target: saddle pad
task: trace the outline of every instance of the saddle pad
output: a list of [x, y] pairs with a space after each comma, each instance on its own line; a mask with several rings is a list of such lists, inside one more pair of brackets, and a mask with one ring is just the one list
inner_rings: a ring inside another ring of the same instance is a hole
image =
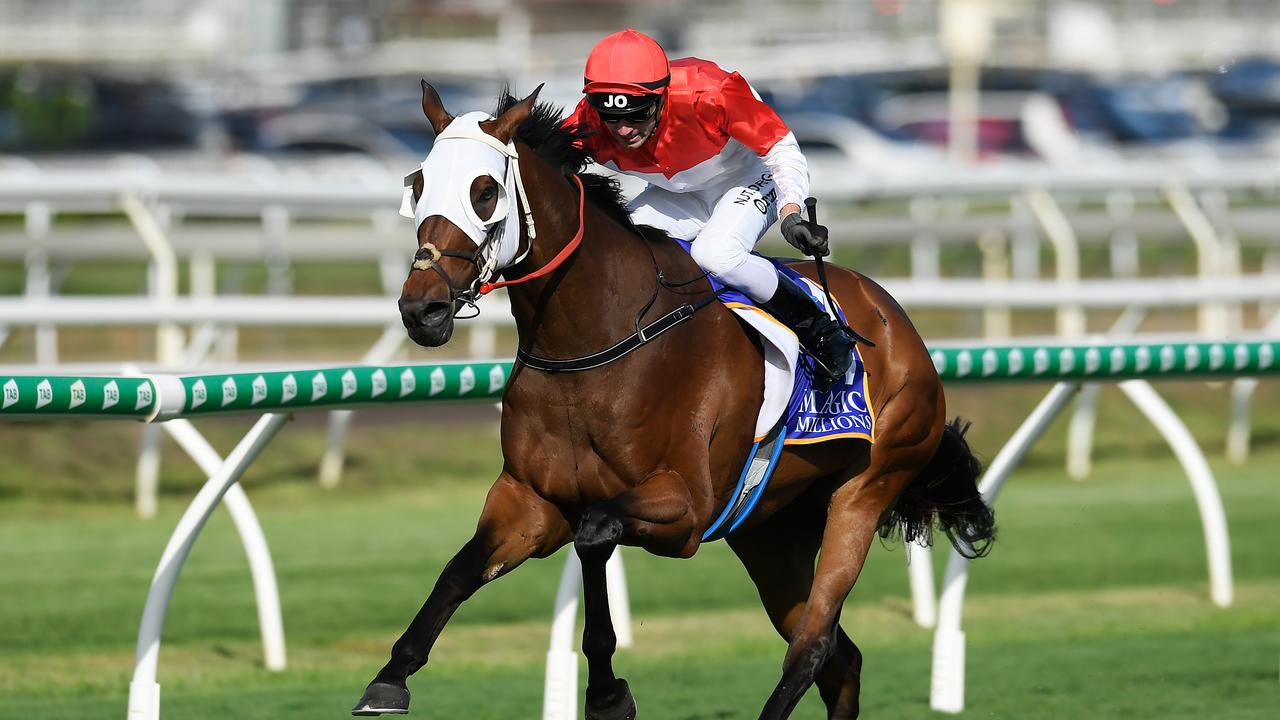
[[[843, 379], [826, 392], [818, 391], [813, 385], [814, 367], [812, 359], [801, 354], [798, 340], [793, 332], [762, 309], [746, 295], [707, 276], [715, 290], [725, 289], [720, 297], [723, 303], [759, 334], [763, 341], [765, 379], [764, 398], [757, 417], [754, 434], [757, 443], [765, 439], [780, 419], [785, 420], [786, 430], [785, 444], [805, 444], [845, 438], [859, 438], [874, 442], [875, 417], [868, 402], [869, 382], [859, 350], [855, 347], [853, 363]], [[763, 256], [777, 268], [802, 284], [820, 306], [831, 312], [821, 288], [788, 266], [782, 259]], [[675, 240], [688, 252], [691, 243]], [[837, 305], [836, 310], [843, 319], [843, 312]]]

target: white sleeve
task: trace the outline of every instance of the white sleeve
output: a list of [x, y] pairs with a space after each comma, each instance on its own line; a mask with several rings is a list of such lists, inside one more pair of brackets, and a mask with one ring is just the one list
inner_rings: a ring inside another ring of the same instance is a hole
[[810, 180], [807, 162], [800, 150], [794, 133], [788, 132], [785, 136], [778, 140], [762, 158], [764, 163], [772, 175], [778, 191], [778, 210], [787, 204], [792, 203], [803, 207], [805, 198], [810, 195]]

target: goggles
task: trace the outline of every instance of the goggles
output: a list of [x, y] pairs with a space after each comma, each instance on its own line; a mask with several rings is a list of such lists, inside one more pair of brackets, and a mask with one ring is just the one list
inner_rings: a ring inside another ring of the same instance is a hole
[[652, 118], [660, 104], [660, 95], [633, 95], [617, 93], [588, 93], [588, 102], [597, 112], [602, 121], [612, 124], [622, 122], [633, 124], [640, 124]]

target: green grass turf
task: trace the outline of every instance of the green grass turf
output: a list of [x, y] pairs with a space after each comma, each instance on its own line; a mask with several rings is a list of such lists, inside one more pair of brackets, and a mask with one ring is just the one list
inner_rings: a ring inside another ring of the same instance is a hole
[[[1154, 430], [1112, 389], [1104, 392], [1093, 479], [1073, 483], [1061, 473], [1065, 419], [1060, 419], [1015, 475], [996, 506], [1002, 535], [993, 555], [974, 565], [965, 620], [968, 643], [968, 718], [1272, 718], [1280, 704], [1280, 559], [1280, 476], [1280, 383], [1265, 382], [1254, 399], [1255, 457], [1242, 469], [1221, 460], [1227, 386], [1181, 383], [1159, 385], [1209, 455], [1223, 496], [1231, 532], [1237, 603], [1225, 611], [1208, 603], [1204, 548], [1197, 513], [1183, 474]], [[243, 480], [263, 524], [280, 580], [290, 668], [278, 674], [264, 672], [249, 573], [234, 528], [221, 510], [197, 543], [170, 606], [159, 665], [165, 718], [343, 718], [446, 562], [470, 534], [488, 483], [500, 467], [494, 422], [456, 427], [450, 407], [358, 414], [342, 487], [318, 491], [313, 476], [324, 445], [323, 416], [304, 416], [284, 429]], [[139, 428], [131, 423], [0, 423], [0, 718], [118, 718], [123, 715], [138, 621], [156, 562], [173, 527], [204, 477], [171, 443], [166, 444], [160, 517], [144, 522], [132, 515], [132, 466]], [[721, 542], [685, 562], [631, 552], [625, 556], [638, 645], [620, 653], [615, 666], [632, 681], [644, 719], [754, 718], [777, 678], [784, 647], [767, 625], [746, 575]], [[561, 557], [530, 563], [465, 604], [444, 634], [430, 668], [412, 679], [415, 718], [523, 718], [540, 716], [543, 663]], [[929, 633], [912, 625], [901, 548], [877, 544], [844, 613], [844, 624], [865, 651], [865, 718], [928, 718]], [[949, 388], [949, 410], [974, 420], [972, 443], [988, 460], [1047, 389], [1044, 385]], [[324, 357], [366, 348], [374, 331], [248, 330], [241, 333], [245, 358]], [[63, 359], [149, 356], [155, 347], [149, 332], [85, 330], [62, 334]], [[298, 292], [369, 292], [377, 273], [299, 267]], [[143, 276], [136, 266], [68, 276], [66, 293], [138, 292]], [[938, 311], [916, 314], [930, 338], [973, 334], [974, 317]], [[199, 421], [199, 426], [225, 454], [253, 420], [235, 418]], [[31, 333], [19, 329], [0, 351], [0, 360], [29, 361]], [[906, 269], [904, 256], [867, 252], [844, 260], [874, 272], [876, 257]], [[0, 291], [21, 292], [20, 271], [0, 266]], [[1047, 314], [1019, 319], [1019, 331], [1045, 331], [1053, 320]], [[976, 252], [948, 254], [948, 270], [972, 269]], [[808, 694], [795, 717], [823, 717], [816, 693]], [[260, 291], [262, 272], [249, 269], [245, 291]]]
[[[966, 612], [969, 717], [1264, 718], [1277, 706], [1280, 594], [1277, 464], [1280, 454], [1270, 413], [1260, 412], [1258, 451], [1246, 467], [1230, 466], [1211, 453], [1231, 528], [1238, 602], [1224, 611], [1208, 603], [1204, 548], [1195, 507], [1179, 468], [1150, 431], [1137, 427], [1122, 404], [1107, 398], [1094, 479], [1076, 483], [1061, 476], [1061, 432], [1053, 432], [1009, 483], [997, 506], [1002, 535], [994, 553], [974, 566]], [[224, 512], [216, 514], [191, 555], [170, 607], [161, 653], [162, 705], [166, 718], [343, 718], [450, 556], [469, 535], [489, 480], [498, 466], [493, 428], [389, 423], [358, 427], [351, 444], [352, 470], [337, 491], [318, 491], [311, 480], [322, 427], [313, 419], [290, 426], [244, 478], [272, 549], [281, 589], [291, 668], [278, 675], [263, 671], [249, 574], [235, 531]], [[127, 502], [130, 425], [3, 425], [0, 444], [9, 458], [7, 496], [0, 503], [0, 638], [0, 717], [117, 718], [123, 713], [138, 622], [154, 563], [199, 479], [193, 468], [170, 453], [165, 482], [177, 476], [155, 521], [138, 521]], [[618, 655], [616, 668], [631, 680], [645, 718], [754, 718], [776, 679], [784, 647], [766, 623], [745, 574], [721, 542], [685, 562], [630, 552], [625, 556], [638, 643]], [[414, 716], [431, 718], [518, 718], [538, 716], [550, 613], [562, 556], [525, 566], [481, 592], [455, 615], [427, 670], [412, 678]], [[927, 718], [930, 633], [911, 624], [901, 548], [877, 544], [844, 613], [844, 623], [865, 652], [864, 716], [874, 718]], [[1040, 391], [1010, 389], [999, 414], [958, 391], [952, 409], [978, 418], [974, 441], [991, 456], [1019, 410]], [[1207, 447], [1220, 429], [1214, 410], [1194, 401], [1201, 389], [1175, 386], [1170, 391]], [[225, 452], [247, 422], [240, 419], [203, 426]], [[58, 456], [82, 458], [47, 488], [38, 468]], [[808, 694], [795, 717], [823, 717], [816, 693]], [[80, 494], [104, 476], [112, 491]]]

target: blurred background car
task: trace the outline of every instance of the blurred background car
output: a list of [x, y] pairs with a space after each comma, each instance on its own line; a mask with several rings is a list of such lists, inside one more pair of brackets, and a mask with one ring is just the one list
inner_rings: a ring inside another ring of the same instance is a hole
[[[1038, 156], [1049, 160], [1056, 152], [1045, 143], [1047, 129], [1038, 130], [1028, 125], [1053, 123], [1053, 134], [1071, 133], [1074, 140], [1121, 153], [1137, 153], [1159, 146], [1195, 139], [1209, 140], [1227, 123], [1225, 107], [1213, 97], [1203, 79], [1181, 73], [1159, 76], [1136, 74], [1101, 76], [1090, 73], [1037, 68], [983, 67], [979, 83], [981, 97], [976, 136], [979, 158], [988, 160], [1001, 156]], [[900, 145], [948, 146], [951, 136], [949, 113], [949, 70], [944, 67], [820, 76], [809, 82], [801, 93], [769, 93], [769, 97], [782, 113], [819, 112], [847, 117]], [[1044, 108], [1053, 108], [1058, 116], [1045, 115]]]
[[[290, 155], [358, 153], [389, 161], [424, 157], [432, 145], [433, 133], [425, 121], [421, 108], [420, 75], [392, 74], [388, 75], [350, 75], [306, 81], [278, 90], [278, 99], [272, 102], [238, 106], [225, 111], [221, 117], [228, 127], [235, 150], [271, 155], [280, 154]], [[495, 103], [498, 83], [474, 79], [456, 80], [432, 78], [432, 83], [448, 107], [491, 109]]]
[[1256, 55], [1231, 64], [1212, 73], [1208, 81], [1210, 88], [1227, 113], [1220, 135], [1227, 139], [1244, 141], [1273, 139], [1280, 134], [1280, 60]]

